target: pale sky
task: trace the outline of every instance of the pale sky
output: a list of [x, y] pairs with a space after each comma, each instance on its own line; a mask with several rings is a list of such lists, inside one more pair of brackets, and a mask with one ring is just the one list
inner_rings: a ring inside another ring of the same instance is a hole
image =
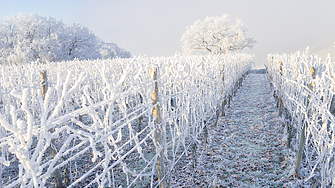
[[181, 51], [181, 44], [180, 40], [187, 27], [199, 19], [203, 20], [208, 16], [221, 16], [228, 13], [232, 24], [239, 17], [248, 28], [252, 36], [258, 41], [254, 49], [245, 51], [255, 54], [257, 66], [263, 66], [266, 62], [267, 53], [293, 53], [298, 50], [303, 50], [309, 45], [312, 52], [329, 53], [335, 58], [335, 0], [224, 0], [99, 0], [28, 0], [0, 0], [0, 19], [2, 20], [7, 16], [16, 15], [20, 12], [31, 13], [36, 12], [45, 17], [51, 16], [68, 24], [79, 22], [90, 29], [99, 37], [108, 42], [114, 42], [134, 55], [161, 56], [169, 56]]

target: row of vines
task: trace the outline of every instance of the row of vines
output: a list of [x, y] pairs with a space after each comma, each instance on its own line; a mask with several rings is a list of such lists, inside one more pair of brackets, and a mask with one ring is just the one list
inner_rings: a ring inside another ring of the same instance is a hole
[[334, 150], [335, 136], [335, 121], [333, 105], [332, 105], [335, 92], [335, 63], [331, 61], [330, 55], [324, 62], [316, 56], [308, 55], [308, 51], [305, 53], [299, 53], [288, 55], [268, 54], [267, 70], [268, 78], [274, 86], [275, 95], [278, 100], [279, 114], [284, 120], [287, 132], [287, 138], [288, 146], [291, 147], [296, 154], [295, 159], [295, 169], [292, 169], [296, 178], [296, 185], [304, 185], [310, 187], [331, 187], [335, 186], [335, 164], [334, 158], [335, 154]]
[[253, 57], [246, 54], [228, 54], [209, 56], [181, 56], [149, 58], [139, 57], [128, 59], [73, 61], [43, 64], [35, 63], [27, 65], [0, 66], [0, 187], [136, 187], [162, 187], [168, 185], [170, 175], [181, 156], [189, 155], [191, 146], [197, 143], [199, 135], [203, 133], [209, 124], [217, 119], [218, 113], [226, 105], [222, 101], [232, 94], [232, 90], [242, 76], [251, 68]]

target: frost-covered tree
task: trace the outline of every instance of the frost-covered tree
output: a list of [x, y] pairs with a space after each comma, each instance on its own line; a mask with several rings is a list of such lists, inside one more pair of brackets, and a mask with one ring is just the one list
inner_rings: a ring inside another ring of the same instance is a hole
[[58, 21], [54, 18], [50, 17], [47, 18], [35, 13], [31, 14], [20, 13], [16, 16], [7, 17], [3, 22], [0, 22], [0, 63], [17, 64], [40, 60], [41, 62], [52, 61], [71, 60], [75, 58], [83, 60], [84, 59], [93, 59], [102, 58], [104, 51], [113, 51], [118, 53], [108, 58], [121, 57], [128, 58], [132, 55], [127, 51], [120, 48], [115, 44], [113, 45], [107, 45], [108, 48], [105, 47], [107, 43], [100, 39], [91, 31], [86, 27], [82, 26], [78, 23], [69, 26], [64, 24], [62, 21]]
[[87, 28], [80, 25], [80, 24], [77, 23], [70, 26], [65, 27], [63, 32], [61, 36], [59, 36], [61, 47], [62, 54], [64, 55], [64, 59], [68, 59], [70, 60], [75, 58], [82, 59], [96, 59], [101, 57], [100, 54], [101, 45], [102, 43], [96, 35]]
[[101, 53], [102, 59], [112, 59], [117, 57], [120, 58], [127, 58], [131, 57], [131, 53], [128, 51], [121, 48], [118, 48], [116, 44], [114, 43], [103, 43], [103, 45], [101, 47]]
[[230, 51], [240, 51], [246, 48], [252, 48], [256, 44], [256, 40], [248, 35], [250, 35], [247, 28], [238, 18], [235, 25], [229, 23], [229, 19], [227, 14], [220, 17], [208, 17], [204, 20], [198, 20], [192, 25], [186, 28], [186, 32], [182, 36], [181, 40], [183, 53], [188, 54], [195, 54], [200, 53], [204, 54], [208, 53], [213, 54], [222, 53], [224, 54]]

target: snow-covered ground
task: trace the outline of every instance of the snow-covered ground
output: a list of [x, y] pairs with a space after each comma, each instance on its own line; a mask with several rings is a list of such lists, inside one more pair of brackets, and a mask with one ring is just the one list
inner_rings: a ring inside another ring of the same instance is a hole
[[213, 125], [209, 127], [210, 136], [208, 145], [203, 138], [198, 146], [196, 160], [196, 166], [194, 169], [192, 155], [184, 158], [177, 167], [171, 178], [171, 187], [286, 187], [291, 187], [289, 183], [293, 177], [294, 161], [294, 153], [287, 147], [282, 122], [278, 116], [278, 111], [275, 100], [272, 95], [271, 89], [267, 80], [265, 74], [249, 74], [244, 81], [242, 86], [238, 91], [236, 95], [231, 102], [230, 108], [226, 109], [226, 116], [220, 117], [219, 121], [216, 127]]

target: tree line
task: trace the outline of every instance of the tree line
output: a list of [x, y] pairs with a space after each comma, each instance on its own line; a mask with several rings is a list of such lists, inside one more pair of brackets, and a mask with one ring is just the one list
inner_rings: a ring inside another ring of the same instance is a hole
[[17, 64], [26, 63], [39, 60], [41, 62], [53, 61], [72, 60], [76, 58], [80, 60], [91, 59], [103, 59], [119, 57], [122, 58], [128, 58], [132, 56], [130, 52], [119, 47], [114, 43], [106, 43], [87, 28], [77, 23], [70, 25], [64, 24], [61, 20], [57, 20], [52, 17], [43, 17], [39, 14], [35, 13], [30, 14], [20, 13], [16, 16], [10, 16], [5, 18], [4, 21], [0, 21], [0, 64]]

